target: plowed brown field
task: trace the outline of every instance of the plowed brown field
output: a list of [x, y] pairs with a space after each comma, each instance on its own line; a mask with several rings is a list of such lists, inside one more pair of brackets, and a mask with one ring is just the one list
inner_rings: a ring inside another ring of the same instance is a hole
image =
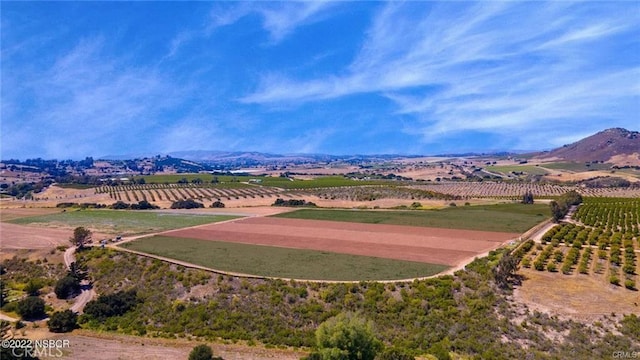
[[166, 236], [242, 243], [324, 251], [439, 264], [455, 265], [464, 260], [498, 247], [502, 243], [518, 237], [516, 233], [491, 232], [375, 224], [348, 223], [342, 222], [256, 217], [219, 224], [213, 224], [187, 229], [164, 232]]

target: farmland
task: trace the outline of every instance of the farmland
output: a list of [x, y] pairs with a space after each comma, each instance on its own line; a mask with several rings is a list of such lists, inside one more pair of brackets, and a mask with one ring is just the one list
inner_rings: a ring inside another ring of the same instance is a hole
[[540, 271], [546, 271], [559, 274], [556, 276], [589, 276], [597, 278], [601, 283], [636, 291], [638, 284], [638, 274], [640, 270], [637, 259], [638, 243], [640, 236], [640, 199], [627, 199], [587, 198], [574, 215], [572, 223], [565, 223], [550, 229], [522, 260], [522, 266]]
[[535, 197], [554, 197], [559, 196], [574, 189], [584, 196], [599, 197], [640, 197], [640, 187], [630, 188], [584, 188], [576, 186], [541, 183], [499, 182], [447, 182], [415, 185], [411, 187], [445, 194], [456, 195], [465, 198], [488, 198], [519, 199], [522, 195], [528, 191], [532, 192]]
[[[252, 217], [222, 224], [212, 224], [189, 229], [182, 229], [165, 232], [162, 238], [143, 239], [123, 245], [128, 248], [202, 265], [215, 269], [254, 275], [303, 279], [350, 280], [395, 279], [427, 274], [466, 262], [479, 254], [490, 251], [515, 238], [534, 225], [548, 218], [548, 207], [543, 205], [504, 204], [500, 205], [453, 208], [437, 211], [359, 211], [337, 210], [300, 210], [268, 217]], [[389, 264], [384, 258], [412, 262], [413, 266], [395, 263], [390, 271]], [[422, 263], [425, 268], [416, 272], [416, 263]], [[358, 268], [367, 270], [363, 272], [352, 267], [349, 263], [358, 264]], [[235, 259], [246, 255], [247, 259]]]
[[501, 165], [499, 166], [488, 166], [484, 169], [491, 172], [497, 172], [506, 174], [515, 173], [519, 173], [521, 172], [532, 175], [545, 175], [549, 173], [548, 171], [543, 168], [537, 166], [531, 165], [514, 165], [510, 166], [506, 165]]
[[447, 266], [363, 256], [358, 256], [328, 252], [267, 246], [252, 245], [239, 243], [159, 236], [154, 236], [123, 244], [125, 248], [179, 260], [217, 270], [249, 274], [258, 274], [264, 276], [303, 279], [317, 279], [347, 281], [399, 279], [429, 276], [445, 270]]
[[575, 162], [557, 162], [553, 163], [544, 163], [539, 165], [545, 168], [557, 170], [564, 170], [576, 172], [592, 171], [597, 170], [606, 170], [611, 169], [613, 164], [603, 163], [589, 163], [581, 162], [579, 163]]
[[14, 219], [9, 221], [14, 224], [27, 225], [34, 225], [71, 228], [81, 226], [104, 232], [116, 234], [133, 234], [162, 231], [232, 219], [236, 216], [220, 215], [185, 214], [162, 212], [110, 210], [80, 210], [76, 211], [67, 211], [44, 215]]
[[387, 224], [473, 230], [521, 233], [543, 221], [550, 216], [548, 205], [498, 204], [498, 205], [451, 207], [438, 210], [408, 211], [378, 211], [306, 209], [275, 215], [277, 217], [366, 223], [377, 224]]

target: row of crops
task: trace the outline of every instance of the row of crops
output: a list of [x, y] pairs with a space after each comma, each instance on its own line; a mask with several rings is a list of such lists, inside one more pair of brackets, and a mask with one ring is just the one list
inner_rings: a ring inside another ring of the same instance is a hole
[[587, 198], [574, 215], [574, 219], [588, 226], [602, 228], [604, 228], [609, 231], [618, 231], [624, 234], [630, 234], [638, 238], [639, 232], [638, 228], [640, 223], [640, 199], [621, 199], [617, 198], [601, 199]]
[[640, 188], [586, 188], [553, 184], [518, 183], [500, 182], [444, 182], [413, 186], [415, 188], [470, 198], [474, 197], [509, 198], [516, 199], [529, 191], [536, 197], [556, 197], [566, 193], [572, 190], [576, 190], [582, 195], [588, 197], [640, 197]]
[[96, 193], [107, 193], [112, 199], [127, 202], [136, 202], [144, 200], [151, 202], [160, 201], [173, 201], [190, 199], [227, 200], [271, 197], [275, 197], [283, 194], [282, 190], [268, 187], [249, 186], [236, 188], [205, 186], [199, 186], [192, 184], [146, 184], [138, 185], [102, 186], [96, 189]]
[[540, 243], [532, 247], [522, 259], [521, 266], [541, 271], [558, 272], [565, 275], [578, 274], [603, 276], [613, 285], [623, 285], [628, 289], [635, 290], [637, 286], [637, 277], [638, 271], [637, 252], [640, 236], [638, 211], [640, 200], [636, 199], [587, 198], [574, 215], [574, 219], [579, 223], [567, 223], [556, 226], [543, 235]]
[[227, 200], [243, 198], [249, 198], [268, 197], [284, 195], [314, 195], [324, 199], [341, 200], [368, 201], [385, 198], [426, 199], [439, 199], [450, 200], [460, 198], [455, 196], [437, 193], [432, 191], [422, 190], [399, 186], [376, 185], [347, 186], [293, 189], [235, 183], [230, 184], [242, 185], [230, 187], [225, 184], [218, 186], [206, 183], [202, 184], [185, 183], [181, 184], [153, 184], [137, 184], [110, 186], [106, 185], [96, 188], [95, 193], [100, 194], [108, 194], [112, 199], [129, 202], [137, 202], [142, 200], [151, 201], [173, 201], [183, 199], [208, 199]]

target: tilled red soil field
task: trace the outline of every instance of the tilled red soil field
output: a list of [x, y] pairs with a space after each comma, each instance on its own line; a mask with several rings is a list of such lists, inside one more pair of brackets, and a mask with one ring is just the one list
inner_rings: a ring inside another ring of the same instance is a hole
[[221, 241], [324, 251], [439, 264], [456, 265], [461, 261], [498, 247], [502, 243], [519, 236], [519, 234], [509, 233], [449, 229], [373, 224], [260, 217], [256, 217], [218, 224], [211, 224], [188, 229], [164, 232], [165, 236]]

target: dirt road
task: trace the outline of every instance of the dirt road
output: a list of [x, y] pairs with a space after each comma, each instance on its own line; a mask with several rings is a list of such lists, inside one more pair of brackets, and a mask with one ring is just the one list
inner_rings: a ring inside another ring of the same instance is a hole
[[[82, 313], [84, 308], [89, 301], [91, 301], [96, 294], [91, 285], [86, 279], [81, 284], [81, 293], [75, 298], [74, 303], [70, 309], [77, 313]], [[71, 263], [76, 262], [75, 255], [76, 247], [70, 247], [65, 251], [64, 256], [65, 265], [69, 270]]]

